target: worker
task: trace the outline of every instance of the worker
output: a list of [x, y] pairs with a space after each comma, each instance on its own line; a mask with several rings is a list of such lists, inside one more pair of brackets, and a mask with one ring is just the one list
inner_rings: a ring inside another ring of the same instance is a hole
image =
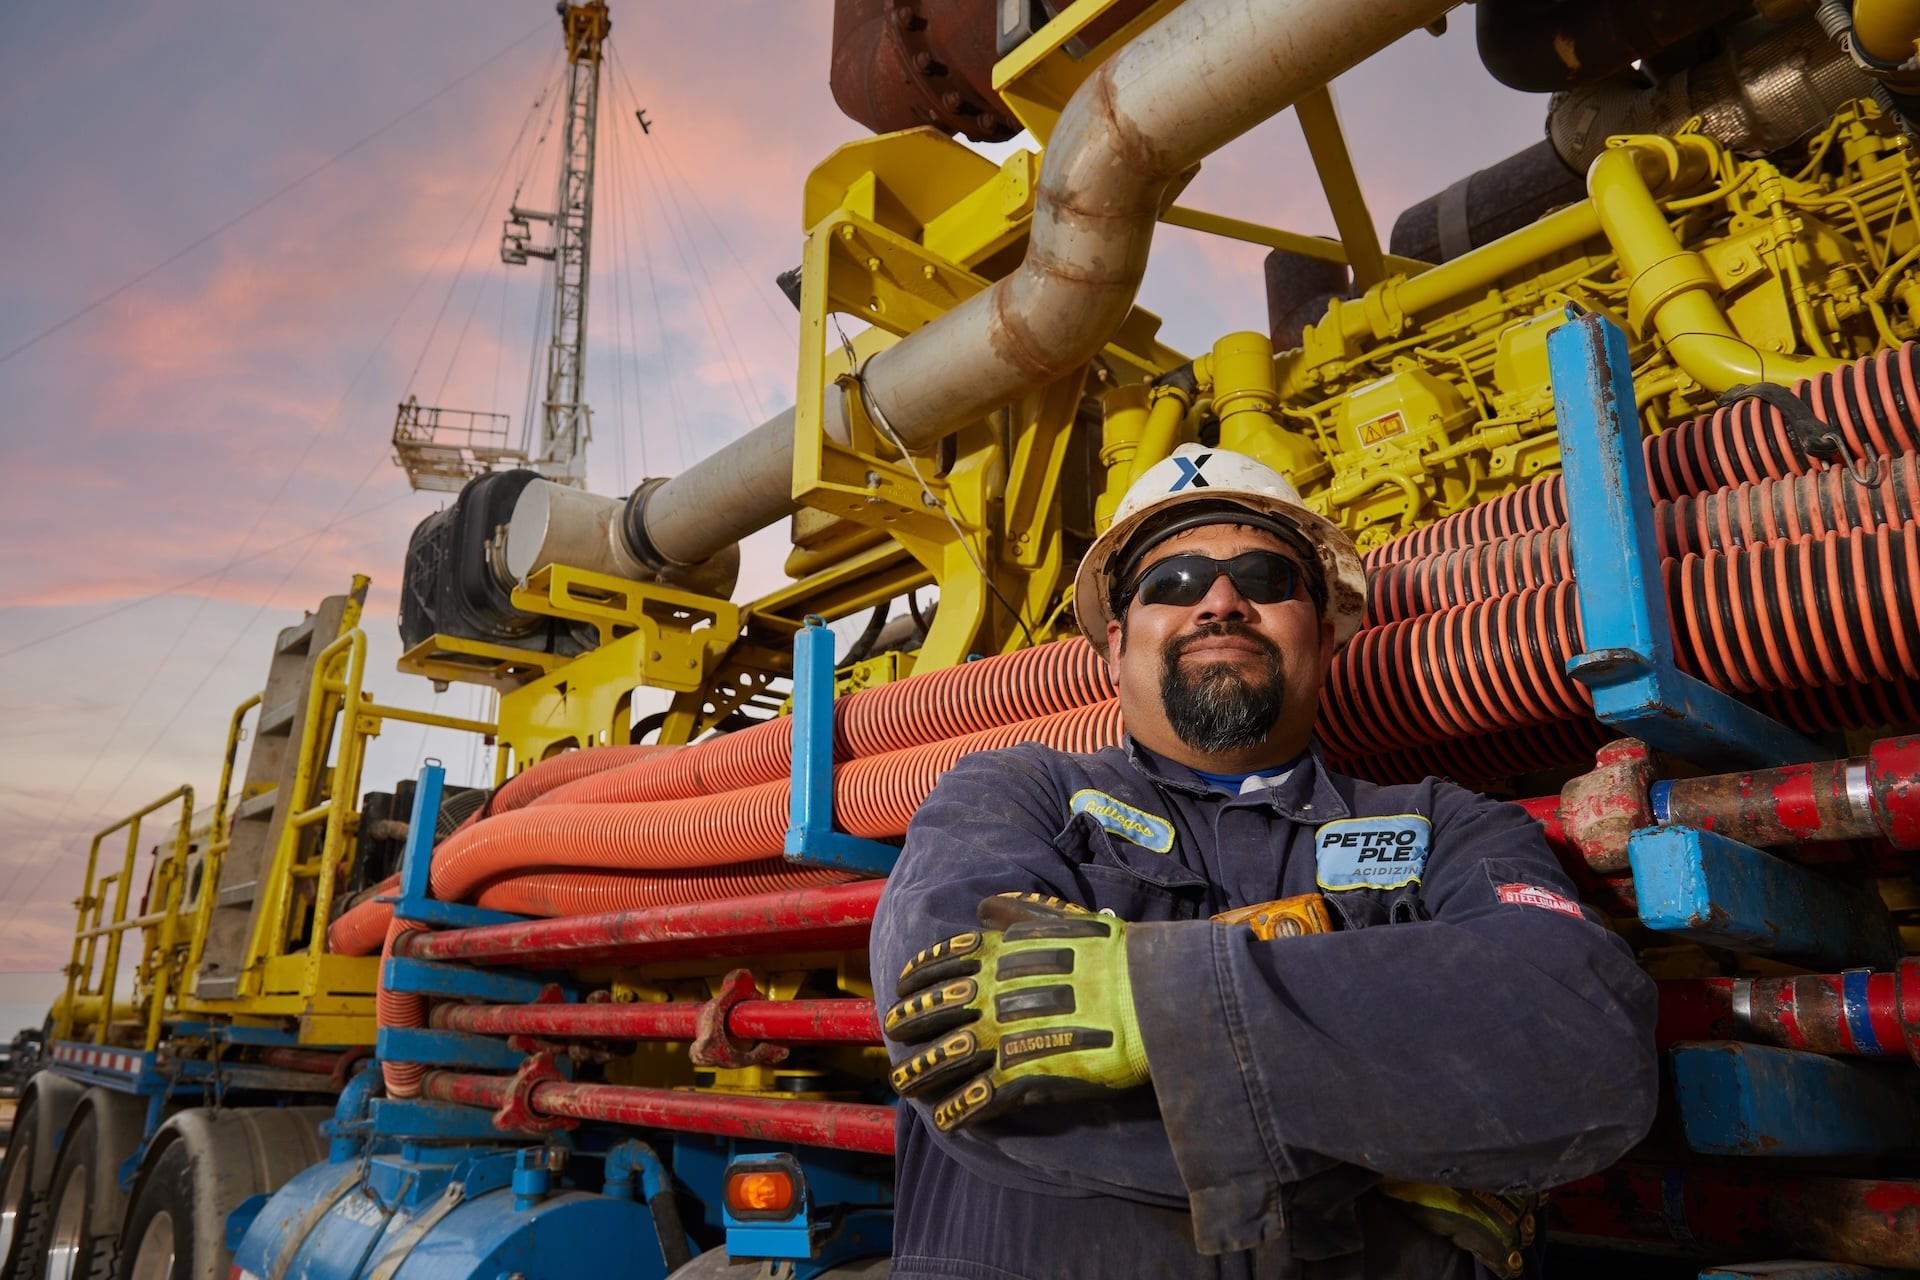
[[1312, 738], [1322, 684], [1364, 614], [1365, 579], [1354, 544], [1276, 472], [1246, 455], [1186, 444], [1139, 476], [1077, 570], [1075, 615], [1114, 677], [1126, 732], [1123, 745], [1079, 755], [1028, 744], [960, 759], [919, 808], [877, 911], [870, 956], [900, 1094], [893, 1277], [1063, 1280], [1068, 1277], [1443, 1278], [1537, 1274], [1541, 1249], [1535, 1192], [1605, 1168], [1647, 1133], [1657, 1098], [1653, 987], [1622, 940], [1577, 899], [1538, 825], [1521, 810], [1437, 780], [1383, 787], [1332, 773]]

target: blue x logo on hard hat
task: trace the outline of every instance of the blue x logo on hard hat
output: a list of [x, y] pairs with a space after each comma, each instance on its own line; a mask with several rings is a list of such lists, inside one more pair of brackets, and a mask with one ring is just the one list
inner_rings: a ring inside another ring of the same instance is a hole
[[1203, 488], [1210, 487], [1208, 480], [1201, 473], [1201, 468], [1213, 456], [1210, 452], [1191, 458], [1176, 454], [1170, 459], [1179, 467], [1180, 474], [1167, 492], [1178, 492], [1188, 487]]

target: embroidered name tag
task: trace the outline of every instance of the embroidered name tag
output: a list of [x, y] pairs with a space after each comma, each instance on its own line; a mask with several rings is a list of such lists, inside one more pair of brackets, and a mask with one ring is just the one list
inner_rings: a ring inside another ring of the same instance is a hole
[[1103, 792], [1083, 788], [1071, 797], [1070, 810], [1073, 815], [1086, 814], [1107, 831], [1155, 853], [1164, 854], [1171, 850], [1174, 840], [1174, 830], [1167, 820], [1127, 804]]
[[1430, 842], [1430, 822], [1418, 813], [1383, 817], [1344, 819], [1326, 823], [1316, 833], [1317, 882], [1322, 889], [1332, 891], [1359, 889], [1387, 890], [1419, 882]]

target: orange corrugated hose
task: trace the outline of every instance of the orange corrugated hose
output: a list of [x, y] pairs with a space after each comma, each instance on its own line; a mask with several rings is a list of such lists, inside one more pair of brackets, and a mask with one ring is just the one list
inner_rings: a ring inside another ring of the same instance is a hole
[[[459, 902], [478, 895], [481, 905], [530, 912], [544, 905], [558, 914], [652, 905], [702, 884], [684, 871], [704, 867], [715, 896], [834, 882], [841, 874], [783, 865], [779, 860], [788, 820], [789, 783], [784, 779], [720, 795], [636, 804], [531, 805], [458, 832], [436, 850], [431, 874], [434, 897]], [[964, 754], [1031, 740], [1073, 752], [1091, 750], [1120, 739], [1118, 703], [1109, 701], [851, 762], [835, 775], [835, 809], [846, 831], [871, 838], [896, 837], [942, 773]], [[387, 991], [381, 985], [377, 1005], [380, 1027], [424, 1027], [424, 1001]], [[406, 1064], [382, 1064], [390, 1096], [413, 1096], [423, 1070]], [[404, 928], [396, 921], [387, 929], [385, 955]]]
[[[491, 814], [515, 810], [566, 784], [611, 769], [682, 750], [676, 746], [648, 745], [619, 745], [570, 752], [536, 763], [503, 785], [482, 808], [464, 820], [456, 830], [456, 834]], [[331, 953], [356, 956], [369, 954], [381, 944], [392, 916], [391, 905], [375, 900], [398, 891], [398, 874], [387, 878], [363, 894], [362, 900], [341, 914], [328, 929], [328, 948]]]
[[[418, 995], [390, 991], [382, 978], [376, 985], [376, 1018], [379, 1027], [415, 1028], [426, 1026], [425, 1001]], [[398, 1099], [416, 1096], [428, 1067], [422, 1064], [383, 1060], [380, 1065], [387, 1094]], [[395, 941], [404, 934], [420, 930], [426, 926], [391, 918], [384, 937], [381, 970], [384, 974], [387, 959], [391, 958]]]
[[[835, 759], [847, 760], [970, 734], [1008, 723], [1033, 719], [1112, 698], [1114, 692], [1102, 662], [1082, 639], [1076, 637], [850, 694], [835, 704]], [[591, 803], [637, 803], [694, 798], [741, 790], [788, 777], [791, 756], [791, 721], [786, 717], [689, 747], [665, 759], [642, 761], [552, 790], [534, 806]]]
[[479, 906], [523, 915], [547, 917], [598, 914], [770, 893], [842, 883], [858, 878], [854, 873], [792, 864], [782, 857], [721, 867], [652, 874], [563, 872], [506, 876], [480, 889], [475, 900]]

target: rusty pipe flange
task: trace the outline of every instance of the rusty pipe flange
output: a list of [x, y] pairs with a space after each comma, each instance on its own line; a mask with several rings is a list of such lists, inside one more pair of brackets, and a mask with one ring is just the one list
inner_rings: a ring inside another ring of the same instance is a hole
[[554, 1055], [549, 1052], [541, 1052], [528, 1057], [510, 1080], [506, 1099], [493, 1116], [493, 1126], [501, 1131], [533, 1133], [575, 1129], [580, 1122], [576, 1119], [538, 1114], [533, 1110], [532, 1096], [536, 1086], [549, 1081], [565, 1082], [566, 1077], [558, 1068]]
[[1022, 127], [990, 84], [996, 55], [996, 0], [835, 0], [830, 87], [836, 102], [848, 117], [879, 134], [931, 124], [949, 134], [962, 133], [981, 143], [1003, 141], [1016, 135]]
[[763, 999], [748, 969], [735, 969], [724, 977], [714, 998], [702, 1006], [698, 1017], [696, 1036], [690, 1047], [690, 1057], [696, 1065], [715, 1068], [734, 1069], [751, 1066], [771, 1066], [784, 1061], [791, 1053], [785, 1046], [741, 1040], [730, 1035], [727, 1025], [732, 1009], [742, 1001]]

